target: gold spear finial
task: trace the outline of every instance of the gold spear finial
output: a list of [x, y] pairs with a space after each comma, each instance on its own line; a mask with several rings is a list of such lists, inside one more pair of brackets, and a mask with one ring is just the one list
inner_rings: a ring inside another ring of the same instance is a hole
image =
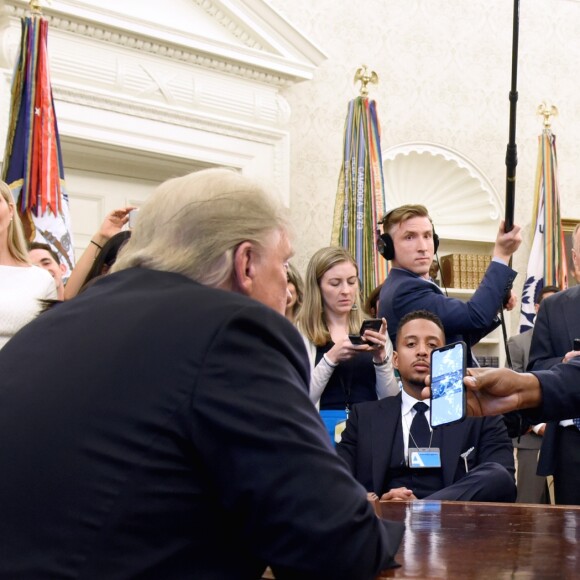
[[367, 65], [363, 65], [357, 69], [353, 82], [355, 83], [361, 81], [360, 96], [364, 97], [368, 96], [368, 83], [378, 84], [379, 78], [375, 71], [370, 71]]
[[545, 129], [551, 129], [551, 117], [558, 116], [558, 110], [556, 106], [552, 105], [549, 108], [545, 100], [537, 107], [537, 114], [543, 117], [543, 124]]

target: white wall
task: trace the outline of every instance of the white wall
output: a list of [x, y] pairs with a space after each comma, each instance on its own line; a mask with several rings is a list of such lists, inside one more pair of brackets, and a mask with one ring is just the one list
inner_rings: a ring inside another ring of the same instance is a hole
[[[297, 230], [297, 262], [302, 271], [314, 250], [329, 243], [333, 208], [341, 159], [342, 138], [347, 102], [359, 93], [352, 82], [355, 70], [364, 62], [379, 74], [380, 84], [370, 88], [370, 97], [377, 100], [382, 129], [382, 149], [409, 141], [427, 141], [440, 143], [463, 153], [481, 168], [502, 195], [505, 190], [505, 154], [508, 138], [509, 94], [511, 67], [512, 2], [505, 0], [367, 0], [352, 2], [343, 0], [271, 0], [272, 4], [329, 56], [316, 72], [314, 80], [296, 85], [283, 92], [291, 107], [291, 210]], [[580, 174], [576, 160], [580, 157], [580, 92], [577, 87], [580, 70], [580, 2], [568, 0], [521, 1], [520, 23], [517, 136], [519, 159], [516, 189], [516, 222], [525, 227], [524, 243], [514, 259], [520, 285], [523, 281], [530, 244], [531, 201], [533, 193], [538, 137], [543, 127], [535, 109], [545, 99], [558, 106], [561, 115], [553, 121], [553, 131], [557, 136], [563, 217], [580, 218]]]

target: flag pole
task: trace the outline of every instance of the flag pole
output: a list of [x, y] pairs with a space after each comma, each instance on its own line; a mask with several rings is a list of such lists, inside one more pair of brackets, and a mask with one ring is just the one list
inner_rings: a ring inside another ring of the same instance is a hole
[[510, 107], [509, 130], [509, 139], [506, 152], [505, 165], [506, 163], [506, 186], [505, 209], [505, 231], [508, 232], [513, 229], [514, 219], [515, 197], [515, 189], [517, 158], [516, 131], [516, 112], [518, 96], [517, 85], [518, 48], [519, 32], [519, 0], [514, 0], [513, 17], [512, 54], [511, 89], [509, 95]]

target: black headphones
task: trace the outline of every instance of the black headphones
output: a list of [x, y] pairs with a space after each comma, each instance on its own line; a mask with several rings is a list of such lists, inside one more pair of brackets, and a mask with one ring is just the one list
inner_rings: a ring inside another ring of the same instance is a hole
[[[383, 256], [387, 260], [393, 260], [395, 256], [395, 249], [393, 240], [389, 233], [380, 234], [380, 230], [377, 230], [377, 240], [376, 244], [378, 253]], [[433, 235], [434, 253], [437, 252], [439, 245], [439, 238], [434, 229], [433, 230]], [[392, 212], [388, 212], [380, 223], [383, 226]]]

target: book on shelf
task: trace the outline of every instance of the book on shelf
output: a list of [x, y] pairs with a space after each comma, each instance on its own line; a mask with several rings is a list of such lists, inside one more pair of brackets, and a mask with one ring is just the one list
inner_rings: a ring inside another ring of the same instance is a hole
[[441, 265], [441, 275], [442, 281], [445, 287], [461, 289], [476, 289], [479, 285], [492, 258], [488, 255], [470, 254], [449, 254], [441, 257], [440, 261]]

